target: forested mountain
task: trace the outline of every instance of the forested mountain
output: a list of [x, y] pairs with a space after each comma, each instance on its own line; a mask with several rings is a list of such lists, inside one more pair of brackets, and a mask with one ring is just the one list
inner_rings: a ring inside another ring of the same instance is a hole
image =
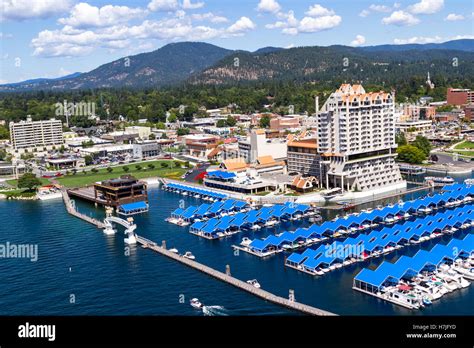
[[41, 80], [32, 82], [0, 85], [0, 91], [9, 92], [40, 90], [64, 91], [81, 89], [114, 88], [129, 88], [134, 89], [170, 87], [180, 85], [184, 83], [228, 85], [270, 81], [275, 80], [299, 83], [337, 83], [345, 81], [358, 81], [371, 84], [389, 85], [403, 81], [413, 76], [425, 76], [429, 71], [433, 78], [449, 83], [470, 80], [474, 74], [474, 40], [458, 40], [439, 44], [413, 45], [388, 45], [356, 48], [345, 46], [281, 48], [273, 47], [266, 47], [253, 52], [229, 50], [205, 43], [189, 42], [169, 44], [155, 51], [123, 58], [101, 66], [89, 72], [72, 77], [53, 80]]
[[191, 77], [190, 82], [194, 84], [207, 84], [230, 85], [237, 83], [246, 83], [254, 81], [276, 80], [318, 83], [332, 81], [343, 82], [357, 81], [363, 83], [387, 85], [402, 81], [414, 76], [426, 76], [429, 71], [433, 77], [451, 81], [467, 79], [474, 74], [474, 52], [434, 49], [424, 50], [412, 49], [405, 51], [388, 51], [369, 50], [344, 46], [332, 46], [328, 47], [302, 47], [283, 50], [260, 55], [244, 52], [232, 53], [214, 65]]
[[200, 71], [216, 63], [232, 51], [209, 44], [197, 42], [172, 43], [152, 52], [122, 58], [113, 62], [101, 66], [87, 73], [84, 73], [77, 77], [52, 81], [44, 81], [34, 84], [24, 83], [5, 85], [0, 85], [0, 91], [14, 91], [47, 89], [53, 89], [57, 91], [64, 90], [98, 88], [120, 88], [125, 87], [136, 88], [176, 84], [186, 79], [195, 72]]

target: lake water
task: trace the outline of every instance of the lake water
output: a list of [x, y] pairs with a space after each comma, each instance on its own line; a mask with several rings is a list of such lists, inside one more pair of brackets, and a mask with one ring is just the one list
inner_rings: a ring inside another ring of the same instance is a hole
[[[123, 240], [123, 228], [115, 236], [107, 236], [94, 227], [67, 214], [61, 199], [47, 202], [0, 201], [0, 243], [37, 244], [39, 254], [36, 263], [26, 259], [0, 259], [0, 314], [5, 315], [203, 315], [189, 306], [189, 300], [195, 296], [205, 304], [225, 307], [215, 311], [215, 315], [297, 315], [297, 313], [264, 301], [249, 294], [143, 248], [132, 246], [129, 251]], [[242, 280], [257, 278], [263, 288], [286, 298], [290, 289], [294, 289], [297, 300], [342, 315], [471, 315], [474, 298], [473, 286], [447, 295], [422, 311], [411, 311], [352, 290], [353, 277], [364, 267], [375, 266], [383, 262], [382, 258], [337, 270], [322, 277], [314, 277], [284, 266], [284, 253], [265, 259], [241, 252], [236, 256], [230, 245], [239, 243], [243, 237], [264, 237], [276, 231], [244, 232], [221, 240], [209, 241], [188, 233], [187, 228], [175, 226], [164, 221], [182, 201], [186, 206], [199, 205], [203, 201], [150, 188], [150, 212], [135, 217], [138, 234], [159, 243], [166, 239], [168, 248], [175, 247], [181, 252], [192, 251], [198, 261], [221, 271], [229, 264], [233, 275]], [[76, 202], [80, 212], [103, 218], [104, 210], [84, 202]], [[394, 260], [402, 255], [413, 255], [420, 247], [412, 246], [386, 256], [387, 260]], [[295, 224], [280, 226], [277, 231], [290, 230], [310, 225], [307, 221]], [[447, 243], [451, 237], [445, 235], [442, 241], [437, 240], [422, 244], [421, 249], [429, 249], [436, 243]], [[399, 198], [392, 198], [372, 205], [396, 202]], [[336, 212], [324, 212], [325, 219], [332, 218]], [[408, 199], [426, 194], [419, 192], [403, 199]], [[454, 237], [459, 238], [465, 235], [458, 232]]]

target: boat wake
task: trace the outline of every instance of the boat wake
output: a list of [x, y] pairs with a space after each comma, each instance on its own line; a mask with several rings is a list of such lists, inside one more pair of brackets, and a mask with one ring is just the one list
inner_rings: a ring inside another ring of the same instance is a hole
[[202, 309], [204, 315], [211, 316], [227, 316], [229, 315], [227, 309], [226, 309], [222, 306], [203, 306]]

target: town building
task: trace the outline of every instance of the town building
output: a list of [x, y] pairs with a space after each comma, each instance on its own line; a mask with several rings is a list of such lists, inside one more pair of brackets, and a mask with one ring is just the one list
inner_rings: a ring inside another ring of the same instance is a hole
[[433, 132], [433, 121], [429, 120], [411, 120], [413, 121], [397, 122], [395, 127], [397, 132], [402, 132], [406, 134], [425, 135]]
[[284, 130], [298, 129], [300, 126], [300, 122], [299, 118], [295, 117], [286, 117], [282, 116], [284, 117], [279, 117], [271, 119], [270, 122], [270, 129], [279, 131]]
[[146, 142], [142, 143], [139, 143], [133, 144], [132, 150], [133, 152], [133, 158], [142, 160], [156, 157], [160, 155], [161, 151], [160, 145], [156, 142]]
[[402, 120], [408, 121], [413, 120], [429, 120], [434, 119], [436, 112], [436, 107], [427, 105], [414, 105], [408, 104], [403, 106], [403, 111]]
[[189, 156], [191, 156], [200, 159], [207, 160], [209, 155], [214, 149], [218, 147], [218, 142], [220, 139], [220, 137], [212, 135], [206, 134], [190, 134], [182, 137], [185, 146], [186, 146]]
[[62, 129], [62, 122], [59, 120], [53, 119], [41, 121], [32, 121], [29, 116], [26, 121], [14, 122], [10, 122], [9, 126], [10, 132], [11, 145], [14, 152], [19, 153], [38, 151], [50, 150], [56, 147], [59, 147], [64, 144], [64, 141]]
[[447, 91], [447, 104], [451, 105], [462, 106], [460, 105], [470, 104], [474, 103], [474, 92], [469, 89], [462, 89], [448, 88]]
[[474, 122], [474, 104], [469, 104], [464, 107], [465, 118], [464, 116], [466, 122]]
[[150, 127], [140, 126], [130, 126], [125, 128], [125, 133], [130, 134], [137, 134], [139, 139], [144, 140], [148, 140], [150, 135], [151, 135], [151, 129]]
[[249, 137], [244, 140], [240, 140], [238, 144], [240, 156], [244, 158], [247, 163], [252, 163], [256, 161], [258, 157], [267, 156], [271, 156], [278, 161], [287, 159], [287, 147], [285, 138], [267, 138], [265, 130], [261, 129], [256, 129], [251, 132]]
[[324, 176], [321, 180], [327, 188], [342, 188], [342, 190], [357, 190], [361, 191], [372, 190], [379, 192], [388, 191], [406, 187], [406, 183], [401, 176], [398, 166], [395, 162], [396, 153], [395, 132], [394, 101], [392, 95], [386, 92], [366, 93], [362, 85], [343, 84], [340, 88], [330, 95], [323, 106], [321, 112], [317, 112], [318, 121], [317, 144], [317, 150], [321, 157]]

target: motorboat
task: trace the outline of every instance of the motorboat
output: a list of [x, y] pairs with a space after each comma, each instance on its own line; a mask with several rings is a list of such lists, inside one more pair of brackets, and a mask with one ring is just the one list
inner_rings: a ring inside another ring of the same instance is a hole
[[194, 298], [190, 300], [190, 304], [193, 308], [197, 309], [201, 309], [203, 306], [203, 304], [198, 300], [200, 299]]
[[178, 249], [174, 248], [168, 250], [171, 252], [177, 254], [178, 253]]
[[195, 256], [189, 251], [187, 251], [183, 256], [183, 257], [193, 260], [195, 259]]
[[240, 245], [245, 246], [249, 246], [252, 241], [252, 240], [247, 237], [244, 237], [241, 242]]
[[257, 280], [255, 279], [251, 279], [253, 280], [248, 280], [247, 283], [255, 287], [255, 288], [259, 288], [257, 289], [261, 288], [261, 286]]
[[468, 268], [461, 266], [456, 266], [455, 265], [454, 270], [460, 274], [465, 278], [470, 280], [474, 280], [474, 268], [472, 267]]

